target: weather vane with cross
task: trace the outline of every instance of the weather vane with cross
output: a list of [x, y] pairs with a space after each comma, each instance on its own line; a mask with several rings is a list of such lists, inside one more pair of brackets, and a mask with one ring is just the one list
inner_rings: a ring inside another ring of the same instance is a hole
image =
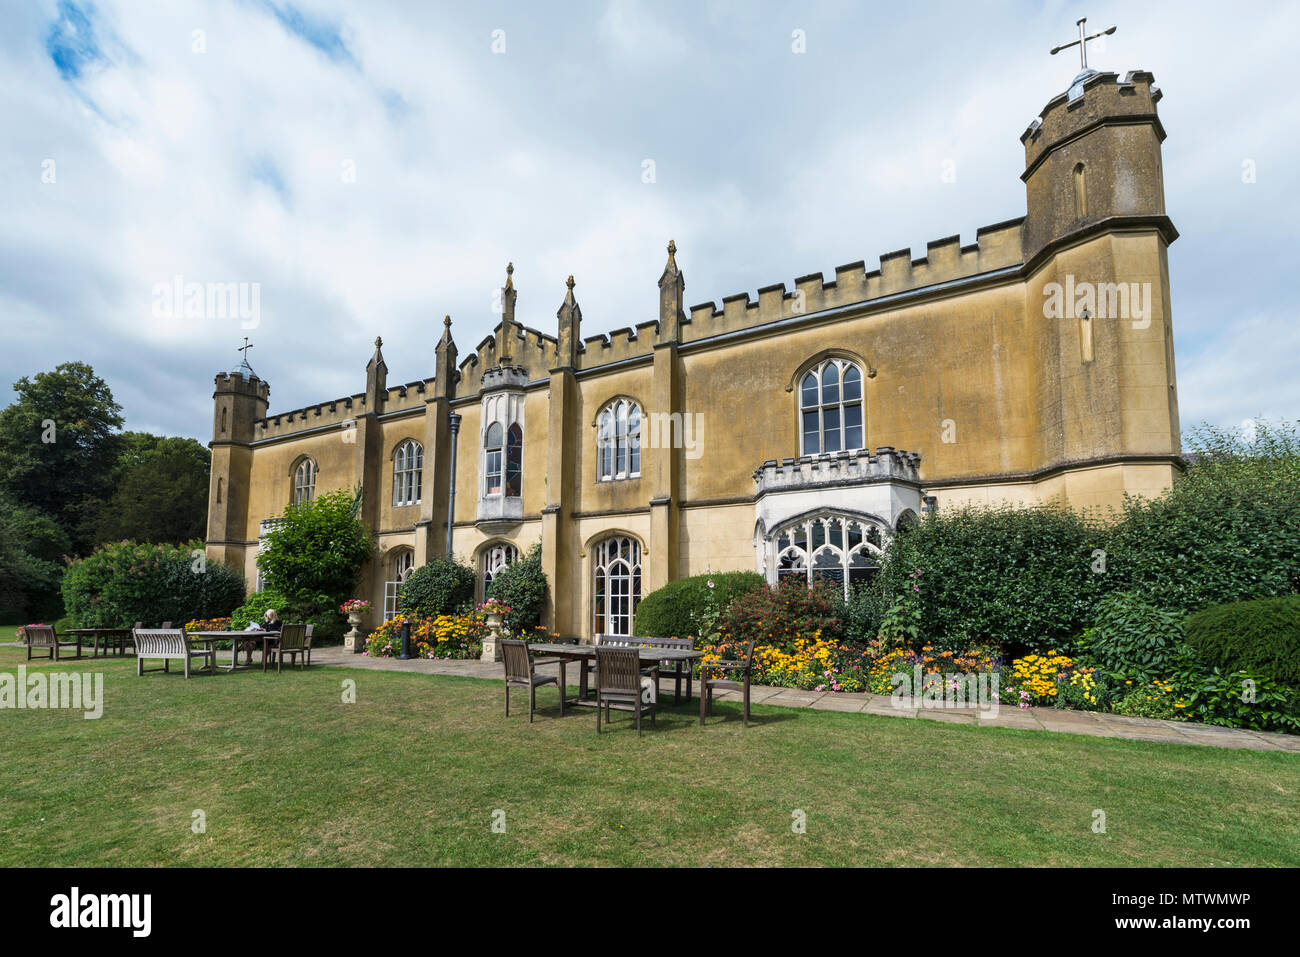
[[1082, 17], [1076, 21], [1080, 37], [1067, 43], [1052, 48], [1049, 55], [1053, 55], [1077, 45], [1080, 52], [1081, 71], [1072, 83], [1071, 90], [1071, 99], [1078, 95], [1075, 91], [1083, 92], [1079, 82], [1098, 72], [1088, 67], [1086, 42], [1116, 33], [1117, 27], [1113, 25], [1104, 30], [1088, 35], [1086, 31], [1086, 17]]
[[246, 378], [251, 378], [256, 376], [247, 360], [247, 351], [253, 347], [253, 344], [249, 342], [248, 337], [243, 337], [244, 345], [236, 349], [241, 353], [242, 357], [240, 365], [237, 370], [242, 374], [246, 369], [247, 373]]

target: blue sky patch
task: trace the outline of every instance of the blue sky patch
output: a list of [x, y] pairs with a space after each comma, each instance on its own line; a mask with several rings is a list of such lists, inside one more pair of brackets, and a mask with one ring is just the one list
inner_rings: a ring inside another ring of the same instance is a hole
[[320, 17], [308, 15], [293, 5], [286, 3], [275, 3], [267, 1], [264, 5], [290, 34], [299, 38], [327, 56], [332, 61], [350, 63], [355, 66], [360, 66], [347, 46], [337, 26]]
[[70, 82], [79, 79], [87, 66], [107, 61], [97, 41], [91, 19], [95, 9], [89, 4], [82, 8], [69, 0], [60, 0], [58, 7], [59, 17], [51, 26], [46, 39], [46, 49], [62, 78]]

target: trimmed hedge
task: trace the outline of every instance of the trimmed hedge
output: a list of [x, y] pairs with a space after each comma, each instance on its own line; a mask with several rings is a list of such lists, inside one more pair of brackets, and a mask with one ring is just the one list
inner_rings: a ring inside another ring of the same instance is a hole
[[1229, 671], [1242, 670], [1265, 675], [1284, 685], [1300, 687], [1300, 594], [1277, 598], [1268, 598], [1224, 604], [1204, 609], [1187, 618], [1186, 627], [1188, 641], [1200, 656], [1211, 665]]
[[1156, 608], [1136, 592], [1116, 592], [1098, 602], [1094, 627], [1085, 632], [1083, 643], [1086, 651], [1103, 671], [1121, 675], [1143, 678], [1168, 677], [1187, 663], [1188, 653], [1181, 616]]
[[766, 585], [766, 581], [760, 573], [749, 571], [737, 571], [706, 574], [678, 579], [646, 595], [639, 604], [635, 614], [633, 630], [635, 634], [650, 637], [698, 637], [699, 622], [711, 598], [720, 608], [724, 608], [740, 595]]
[[182, 546], [124, 542], [102, 546], [87, 557], [71, 563], [64, 576], [62, 588], [67, 614], [82, 627], [130, 627], [138, 620], [151, 627], [169, 619], [179, 627], [190, 620], [223, 617], [245, 600], [245, 586], [242, 574], [225, 565], [193, 557], [196, 550], [202, 556], [202, 544], [197, 542]]
[[412, 571], [398, 591], [398, 610], [409, 615], [428, 618], [461, 612], [474, 601], [475, 576], [473, 569], [451, 557], [441, 556], [433, 559]]

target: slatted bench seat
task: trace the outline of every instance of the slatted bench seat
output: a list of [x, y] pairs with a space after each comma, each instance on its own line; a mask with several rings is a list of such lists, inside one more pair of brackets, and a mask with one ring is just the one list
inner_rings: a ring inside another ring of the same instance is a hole
[[[215, 647], [192, 647], [187, 640], [184, 631], [180, 629], [137, 629], [132, 632], [137, 659], [137, 675], [141, 676], [146, 672], [169, 671], [169, 660], [180, 660], [184, 662], [184, 672], [187, 680], [191, 673], [191, 659], [202, 659], [206, 661], [206, 668], [210, 673], [215, 672]], [[144, 663], [146, 658], [163, 659], [163, 668], [145, 669]]]

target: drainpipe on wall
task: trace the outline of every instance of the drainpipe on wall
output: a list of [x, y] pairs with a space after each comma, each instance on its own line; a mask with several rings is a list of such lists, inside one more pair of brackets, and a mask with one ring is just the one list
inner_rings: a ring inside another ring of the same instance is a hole
[[462, 416], [453, 412], [449, 418], [451, 437], [451, 448], [448, 519], [447, 523], [446, 554], [448, 558], [452, 558], [452, 537], [456, 488], [457, 438]]

